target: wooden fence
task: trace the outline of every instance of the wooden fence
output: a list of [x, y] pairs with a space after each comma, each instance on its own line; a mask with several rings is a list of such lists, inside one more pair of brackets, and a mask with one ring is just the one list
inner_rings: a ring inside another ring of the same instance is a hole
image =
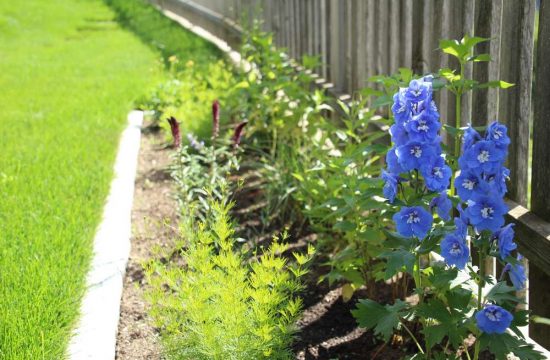
[[[318, 55], [323, 62], [317, 71], [331, 93], [342, 98], [367, 85], [367, 78], [373, 75], [394, 73], [400, 67], [411, 67], [417, 73], [431, 73], [443, 67], [456, 67], [450, 57], [437, 51], [439, 38], [458, 39], [467, 34], [491, 38], [490, 42], [480, 45], [478, 51], [491, 54], [493, 62], [481, 63], [466, 68], [466, 75], [480, 81], [501, 79], [516, 84], [508, 90], [491, 89], [479, 90], [462, 99], [463, 124], [483, 125], [496, 119], [507, 124], [512, 141], [508, 163], [512, 180], [509, 186], [509, 221], [516, 223], [516, 238], [521, 252], [528, 260], [529, 277], [528, 294], [529, 308], [538, 315], [550, 318], [550, 137], [550, 11], [550, 0], [541, 0], [539, 9], [536, 0], [195, 0], [152, 0], [159, 6], [184, 17], [237, 47], [240, 39], [243, 19], [260, 18], [266, 31], [274, 32], [274, 44], [288, 49], [289, 56], [298, 59], [304, 54]], [[454, 96], [445, 92], [437, 96], [443, 122], [454, 124]], [[532, 324], [529, 330], [529, 336], [550, 350], [550, 326]], [[488, 268], [493, 274], [498, 271], [493, 262]]]

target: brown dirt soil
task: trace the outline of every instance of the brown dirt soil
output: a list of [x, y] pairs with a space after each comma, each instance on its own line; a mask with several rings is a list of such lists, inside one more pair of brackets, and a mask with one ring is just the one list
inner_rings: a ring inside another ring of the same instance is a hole
[[149, 131], [145, 128], [142, 135], [132, 213], [132, 226], [131, 251], [124, 283], [116, 351], [116, 358], [122, 360], [161, 359], [160, 348], [158, 341], [158, 332], [152, 326], [147, 311], [147, 304], [143, 297], [146, 287], [142, 263], [154, 256], [153, 252], [156, 247], [168, 247], [175, 237], [174, 223], [176, 223], [177, 205], [173, 195], [173, 183], [166, 169], [170, 162], [171, 149], [164, 147], [163, 136], [159, 132]]

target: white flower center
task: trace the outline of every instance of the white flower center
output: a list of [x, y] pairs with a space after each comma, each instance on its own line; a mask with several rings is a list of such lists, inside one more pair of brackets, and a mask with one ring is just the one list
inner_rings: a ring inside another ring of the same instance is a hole
[[443, 174], [440, 167], [434, 167], [432, 172], [434, 176], [437, 176], [439, 178], [443, 178]]
[[413, 90], [412, 92], [415, 97], [416, 97], [420, 96], [422, 92], [421, 89], [417, 89], [419, 90]]
[[473, 190], [475, 183], [469, 179], [465, 179], [462, 184], [462, 187], [468, 190]]
[[420, 219], [417, 212], [415, 210], [408, 215], [407, 223], [409, 224], [416, 223], [420, 222]]
[[495, 130], [494, 133], [493, 137], [497, 140], [501, 138], [502, 136], [503, 138], [503, 132], [500, 130]]
[[421, 121], [420, 120], [419, 125], [417, 128], [418, 131], [422, 131], [427, 132], [429, 129], [429, 127], [425, 121]]
[[404, 104], [402, 104], [397, 111], [397, 113], [401, 113], [405, 111], [406, 109], [406, 105]]
[[422, 150], [419, 146], [415, 146], [410, 150], [410, 154], [416, 157], [416, 158], [420, 158], [422, 154]]
[[487, 313], [486, 311], [486, 316], [489, 320], [494, 321], [500, 321], [500, 320], [502, 316], [503, 315], [499, 312], [495, 311], [488, 311]]
[[462, 251], [459, 244], [457, 243], [453, 243], [452, 247], [450, 251], [450, 253], [454, 255], [458, 255], [462, 254]]
[[492, 218], [491, 214], [492, 215], [494, 213], [494, 209], [490, 207], [484, 207], [481, 211], [481, 213], [482, 217], [486, 219], [488, 218]]
[[478, 154], [477, 159], [480, 163], [484, 163], [488, 161], [489, 161], [489, 152], [487, 150], [483, 150]]

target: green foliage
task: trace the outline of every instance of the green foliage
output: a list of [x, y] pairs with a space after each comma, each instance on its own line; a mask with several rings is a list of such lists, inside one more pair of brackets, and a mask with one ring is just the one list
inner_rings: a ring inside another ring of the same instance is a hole
[[[212, 121], [211, 105], [214, 100], [220, 100], [222, 112], [223, 112], [227, 94], [234, 85], [233, 69], [223, 60], [201, 64], [197, 64], [191, 60], [182, 66], [178, 58], [173, 56], [169, 59], [171, 66], [167, 79], [159, 83], [154, 87], [137, 103], [141, 109], [152, 111], [154, 123], [168, 130], [168, 126], [165, 120], [172, 116], [181, 121], [181, 130], [183, 134], [192, 134], [202, 139], [209, 139], [212, 132]], [[222, 126], [228, 123], [228, 116], [222, 113], [221, 120]]]
[[272, 245], [247, 263], [243, 254], [235, 247], [234, 230], [229, 216], [230, 206], [223, 197], [221, 201], [210, 197], [208, 201], [210, 210], [204, 222], [198, 224], [188, 217], [184, 218], [181, 235], [188, 247], [181, 253], [185, 266], [172, 262], [155, 261], [148, 264], [146, 273], [153, 289], [147, 295], [152, 304], [151, 314], [162, 335], [162, 339], [166, 346], [168, 357], [172, 359], [222, 359], [292, 359], [289, 347], [296, 329], [295, 324], [301, 310], [301, 300], [294, 295], [302, 288], [298, 279], [306, 273], [305, 266], [313, 254], [312, 248], [307, 255], [295, 255], [297, 262], [293, 265], [280, 255], [288, 248], [275, 239]]
[[[206, 215], [210, 209], [209, 206], [208, 197], [213, 196], [217, 199], [221, 200], [223, 198], [222, 187], [227, 186], [226, 180], [231, 171], [239, 169], [239, 159], [238, 155], [239, 149], [234, 147], [226, 141], [214, 141], [212, 145], [206, 145], [196, 144], [196, 149], [189, 146], [184, 146], [176, 150], [173, 156], [174, 161], [170, 168], [171, 175], [175, 182], [177, 187], [176, 192], [180, 210], [185, 213], [187, 217], [197, 216], [204, 220]], [[211, 192], [211, 196], [207, 191]]]
[[229, 107], [236, 120], [248, 120], [247, 135], [249, 139], [246, 145], [248, 150], [253, 156], [249, 165], [257, 170], [261, 178], [269, 179], [262, 188], [267, 204], [264, 208], [264, 222], [270, 222], [273, 218], [282, 223], [289, 221], [299, 223], [303, 216], [294, 196], [297, 187], [295, 174], [312, 161], [310, 155], [315, 146], [310, 140], [316, 133], [319, 125], [325, 122], [323, 113], [332, 110], [326, 103], [326, 97], [323, 91], [312, 92], [310, 88], [313, 78], [309, 72], [297, 71], [298, 66], [305, 68], [317, 66], [316, 58], [304, 57], [301, 65], [289, 59], [283, 50], [275, 47], [272, 41], [272, 35], [261, 31], [258, 23], [254, 22], [253, 27], [245, 32], [242, 50], [243, 58], [251, 64], [250, 68], [238, 74], [239, 78], [228, 100]]
[[376, 335], [380, 335], [385, 341], [389, 341], [391, 336], [401, 323], [401, 319], [408, 316], [408, 304], [399, 300], [394, 305], [381, 305], [374, 301], [367, 299], [359, 300], [356, 310], [352, 310], [353, 316], [357, 319], [359, 326], [367, 328], [373, 328]]

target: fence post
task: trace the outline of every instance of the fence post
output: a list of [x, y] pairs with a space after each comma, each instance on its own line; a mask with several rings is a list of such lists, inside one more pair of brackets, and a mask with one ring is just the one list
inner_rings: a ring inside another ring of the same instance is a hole
[[[550, 53], [550, 0], [542, 0], [539, 15], [539, 26], [537, 50], [536, 75], [534, 94], [533, 147], [531, 202], [531, 210], [543, 220], [550, 221], [550, 147], [548, 143], [550, 136], [550, 123], [549, 119], [550, 113], [550, 64], [548, 60]], [[536, 315], [550, 317], [550, 292], [547, 287], [550, 282], [550, 269], [546, 269], [546, 273], [538, 267], [531, 263], [529, 267], [529, 283], [530, 291], [529, 295], [530, 307]], [[531, 324], [530, 329], [530, 336], [543, 346], [550, 348], [550, 326], [545, 325]]]
[[500, 94], [499, 109], [499, 119], [507, 124], [512, 138], [516, 140], [510, 146], [509, 166], [511, 171], [511, 177], [514, 181], [510, 185], [508, 193], [509, 198], [524, 206], [527, 204], [528, 161], [529, 155], [529, 119], [531, 115], [532, 60], [534, 44], [534, 24], [535, 2], [531, 0], [518, 0], [507, 2], [503, 8], [503, 24], [507, 25], [501, 27], [501, 36], [506, 45], [501, 47], [500, 63], [501, 67], [501, 77], [505, 80], [515, 84], [515, 86]]

